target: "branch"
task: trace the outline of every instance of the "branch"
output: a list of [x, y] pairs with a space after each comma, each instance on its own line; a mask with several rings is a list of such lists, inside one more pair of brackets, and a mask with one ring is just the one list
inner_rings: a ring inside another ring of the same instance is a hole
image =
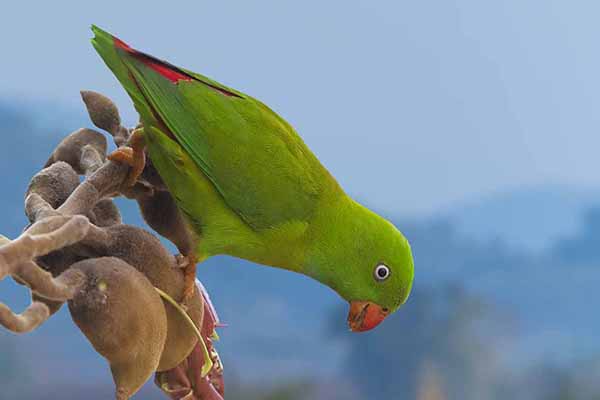
[[[36, 329], [67, 301], [73, 319], [97, 351], [109, 361], [116, 386], [117, 399], [128, 399], [157, 370], [156, 382], [172, 399], [223, 400], [223, 375], [222, 364], [212, 344], [218, 319], [205, 291], [197, 289], [194, 298], [187, 303], [187, 316], [178, 305], [162, 301], [156, 290], [171, 300], [182, 298], [184, 278], [176, 257], [170, 253], [155, 236], [138, 227], [122, 224], [121, 215], [112, 198], [122, 196], [136, 200], [146, 222], [159, 233], [173, 242], [183, 254], [190, 254], [193, 241], [184, 219], [149, 158], [139, 179], [132, 187], [126, 186], [129, 169], [127, 165], [107, 160], [107, 139], [100, 133], [91, 129], [79, 129], [62, 140], [49, 157], [44, 168], [31, 179], [25, 198], [25, 213], [31, 223], [17, 239], [0, 238], [0, 280], [8, 276], [29, 288], [33, 301], [22, 314], [17, 314], [0, 302], [0, 325], [13, 332], [22, 333]], [[132, 131], [122, 126], [118, 110], [109, 99], [95, 92], [83, 91], [82, 96], [93, 124], [111, 134], [117, 146], [128, 146]], [[178, 373], [190, 377], [183, 383], [174, 378]], [[179, 387], [181, 396], [170, 392], [173, 387]]]

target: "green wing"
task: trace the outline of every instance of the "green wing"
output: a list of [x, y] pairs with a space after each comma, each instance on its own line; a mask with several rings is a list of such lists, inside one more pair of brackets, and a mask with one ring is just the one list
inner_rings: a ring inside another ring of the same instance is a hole
[[[141, 108], [147, 113], [150, 108], [153, 120], [165, 126], [214, 185], [225, 201], [246, 223], [255, 229], [267, 229], [293, 220], [306, 221], [310, 218], [323, 191], [338, 187], [334, 180], [316, 158], [289, 124], [259, 101], [193, 72], [181, 69], [129, 48], [113, 48], [128, 72], [129, 86], [135, 88], [134, 103], [142, 96], [144, 104]], [[187, 75], [188, 79], [175, 80], [167, 78], [164, 71]], [[113, 72], [115, 70], [103, 55]]]

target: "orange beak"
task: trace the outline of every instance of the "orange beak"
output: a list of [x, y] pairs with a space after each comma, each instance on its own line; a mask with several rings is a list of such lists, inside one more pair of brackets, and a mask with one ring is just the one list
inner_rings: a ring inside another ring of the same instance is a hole
[[362, 332], [370, 330], [374, 328], [382, 322], [386, 318], [389, 313], [389, 311], [374, 303], [366, 301], [352, 301], [350, 304], [350, 308], [348, 316], [348, 324], [352, 332]]

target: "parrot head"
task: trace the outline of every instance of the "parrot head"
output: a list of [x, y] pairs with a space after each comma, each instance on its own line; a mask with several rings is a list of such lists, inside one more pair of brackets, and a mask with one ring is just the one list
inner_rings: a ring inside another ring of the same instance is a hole
[[[411, 290], [414, 272], [413, 259], [409, 243], [399, 231], [387, 221], [383, 221], [382, 225], [387, 225], [377, 237], [379, 242], [368, 240], [358, 246], [363, 254], [356, 256], [354, 269], [356, 274], [349, 280], [350, 285], [342, 288], [339, 293], [349, 301], [348, 324], [352, 332], [362, 332], [370, 330], [376, 327], [389, 315], [398, 309], [407, 299]], [[351, 285], [355, 286], [354, 290]]]
[[333, 236], [333, 241], [321, 240], [316, 261], [319, 266], [312, 276], [333, 289], [350, 304], [350, 308], [347, 320], [350, 330], [354, 332], [363, 332], [373, 329], [405, 303], [411, 291], [414, 273], [413, 257], [409, 243], [402, 233], [391, 223], [375, 213], [352, 201], [353, 205], [349, 214], [350, 218], [338, 215], [329, 230]]

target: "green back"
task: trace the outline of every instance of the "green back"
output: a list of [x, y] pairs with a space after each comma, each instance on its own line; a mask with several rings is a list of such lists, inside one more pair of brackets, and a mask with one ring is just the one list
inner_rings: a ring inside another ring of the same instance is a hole
[[215, 186], [229, 206], [235, 211], [252, 227], [258, 229], [269, 228], [290, 220], [309, 220], [322, 188], [325, 172], [318, 162], [291, 127], [280, 119], [270, 110], [252, 98], [227, 96], [197, 81], [184, 81], [174, 84], [139, 62], [133, 59], [134, 73], [144, 93], [165, 124], [185, 150]]

